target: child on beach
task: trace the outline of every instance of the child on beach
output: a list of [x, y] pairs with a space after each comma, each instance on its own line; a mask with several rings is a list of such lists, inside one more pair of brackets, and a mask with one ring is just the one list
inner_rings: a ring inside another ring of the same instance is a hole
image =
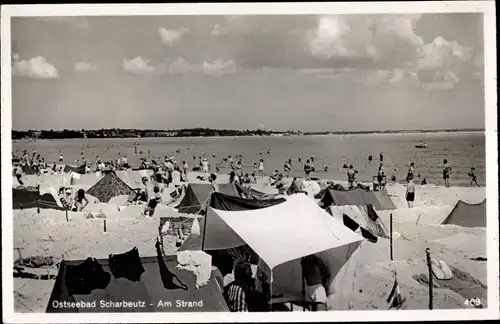
[[258, 172], [259, 170], [259, 175], [260, 177], [264, 177], [264, 160], [262, 159], [260, 159], [259, 163], [259, 167]]
[[449, 188], [449, 180], [450, 174], [452, 170], [452, 169], [448, 164], [448, 163], [447, 159], [444, 159], [443, 164], [444, 164], [443, 171], [443, 179], [445, 183], [445, 187]]
[[470, 178], [470, 181], [471, 187], [475, 185], [478, 187], [480, 186], [477, 182], [477, 178], [475, 174], [475, 169], [476, 168], [472, 167], [470, 173], [468, 174]]
[[412, 208], [415, 197], [415, 185], [413, 181], [413, 177], [408, 177], [407, 179], [407, 183], [406, 198], [408, 205], [409, 208]]

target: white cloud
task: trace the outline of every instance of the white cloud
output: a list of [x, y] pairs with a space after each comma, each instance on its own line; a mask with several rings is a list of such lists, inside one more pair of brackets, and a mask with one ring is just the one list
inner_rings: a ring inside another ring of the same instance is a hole
[[15, 53], [13, 56], [14, 60], [12, 63], [12, 74], [16, 76], [22, 76], [29, 77], [37, 79], [53, 79], [59, 77], [58, 72], [54, 66], [47, 62], [44, 58], [40, 56], [32, 58], [28, 60], [19, 60], [19, 54]]
[[403, 45], [410, 47], [416, 48], [424, 44], [422, 38], [417, 35], [414, 30], [416, 22], [420, 19], [420, 15], [400, 15], [368, 16], [328, 15], [320, 17], [316, 27], [303, 34], [306, 46], [313, 56], [324, 59], [329, 59], [339, 57], [350, 57], [357, 58], [364, 57], [377, 59], [394, 50]]
[[373, 72], [369, 73], [367, 77], [367, 82], [372, 85], [419, 85], [418, 76], [416, 72], [410, 71], [403, 69], [395, 69], [391, 70], [380, 70]]
[[181, 57], [174, 59], [167, 60], [155, 66], [141, 57], [135, 57], [135, 58], [123, 61], [123, 69], [129, 73], [143, 75], [154, 75], [177, 74], [203, 74], [217, 76], [236, 73], [237, 69], [237, 65], [234, 61], [228, 60], [218, 59], [211, 61], [206, 60], [200, 64], [194, 64]]
[[217, 75], [232, 74], [236, 73], [237, 69], [236, 63], [234, 61], [228, 60], [216, 59], [218, 60], [211, 61], [207, 61], [203, 62], [202, 67], [204, 73], [210, 75]]
[[131, 59], [124, 59], [122, 63], [122, 66], [125, 72], [133, 74], [151, 74], [155, 72], [155, 68], [149, 61], [142, 58], [142, 57], [139, 56]]
[[419, 69], [432, 70], [436, 70], [445, 68], [447, 69], [467, 62], [472, 56], [472, 49], [461, 45], [455, 41], [449, 41], [441, 37], [436, 37], [433, 42], [422, 46], [417, 64]]
[[96, 71], [97, 69], [95, 66], [90, 63], [86, 62], [79, 62], [75, 64], [74, 71], [77, 72], [83, 73], [88, 72]]
[[164, 44], [171, 46], [175, 43], [181, 39], [184, 34], [188, 33], [188, 30], [184, 28], [183, 29], [175, 30], [169, 30], [165, 28], [161, 27], [158, 30], [159, 33], [162, 41]]

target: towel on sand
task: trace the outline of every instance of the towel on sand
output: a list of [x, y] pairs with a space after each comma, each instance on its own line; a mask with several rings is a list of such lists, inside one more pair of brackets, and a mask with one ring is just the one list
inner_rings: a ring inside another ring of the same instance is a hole
[[202, 251], [182, 251], [177, 253], [177, 260], [179, 264], [175, 267], [178, 269], [181, 269], [190, 271], [195, 274], [196, 278], [196, 287], [197, 289], [209, 283], [211, 275], [212, 264], [211, 255], [208, 254]]

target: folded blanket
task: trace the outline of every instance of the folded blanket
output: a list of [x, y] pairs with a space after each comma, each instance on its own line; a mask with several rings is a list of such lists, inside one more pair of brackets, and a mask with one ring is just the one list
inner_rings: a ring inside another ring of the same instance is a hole
[[211, 261], [211, 255], [208, 254], [202, 251], [182, 251], [177, 253], [177, 260], [179, 264], [176, 267], [177, 269], [181, 269], [190, 271], [195, 274], [196, 278], [196, 287], [197, 289], [209, 283], [211, 276], [211, 272], [212, 266]]

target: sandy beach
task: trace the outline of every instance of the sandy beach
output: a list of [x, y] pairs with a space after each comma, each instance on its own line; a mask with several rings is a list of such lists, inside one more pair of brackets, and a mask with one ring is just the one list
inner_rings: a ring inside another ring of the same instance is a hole
[[[355, 271], [356, 278], [350, 301], [350, 309], [387, 309], [386, 297], [389, 293], [396, 272], [402, 295], [407, 298], [407, 309], [426, 309], [428, 304], [428, 287], [415, 280], [414, 276], [427, 273], [424, 250], [429, 247], [433, 256], [440, 259], [463, 274], [457, 281], [434, 289], [434, 304], [436, 309], [464, 308], [464, 299], [480, 296], [482, 303], [486, 306], [486, 262], [470, 260], [479, 257], [486, 257], [486, 232], [484, 228], [468, 228], [451, 225], [440, 225], [459, 200], [477, 204], [485, 199], [486, 191], [484, 187], [467, 188], [461, 187], [446, 188], [433, 185], [416, 186], [415, 208], [408, 208], [405, 201], [405, 186], [397, 184], [387, 186], [387, 190], [397, 209], [392, 211], [377, 211], [381, 219], [389, 229], [389, 214], [393, 213], [394, 261], [390, 261], [388, 240], [380, 238], [377, 244], [364, 243], [359, 250], [359, 259]], [[84, 212], [69, 212], [67, 223], [65, 212], [42, 208], [39, 215], [35, 208], [13, 211], [14, 231], [14, 247], [22, 247], [22, 256], [51, 256], [58, 260], [80, 260], [88, 257], [107, 258], [109, 254], [123, 252], [137, 246], [142, 256], [155, 256], [154, 243], [158, 234], [159, 218], [180, 215], [171, 207], [161, 204], [152, 218], [141, 216], [142, 206], [120, 207], [120, 197], [108, 203], [92, 203], [84, 210], [88, 212], [101, 211], [106, 217], [106, 232], [104, 232], [104, 218], [87, 219]], [[19, 312], [44, 312], [55, 280], [15, 279], [15, 309]], [[164, 242], [166, 254], [175, 254], [175, 236], [164, 236]], [[272, 193], [276, 190], [267, 185], [268, 178], [261, 178], [254, 187], [259, 190]], [[193, 183], [205, 182], [198, 179], [199, 173], [190, 172], [188, 181]], [[227, 176], [221, 175], [218, 179], [219, 183], [227, 182]], [[171, 188], [164, 191], [165, 196], [175, 189]], [[316, 191], [315, 187], [308, 192], [311, 197]], [[14, 260], [20, 256], [14, 250]], [[57, 269], [51, 269], [55, 276]], [[286, 179], [286, 183], [290, 183], [292, 179]]]

